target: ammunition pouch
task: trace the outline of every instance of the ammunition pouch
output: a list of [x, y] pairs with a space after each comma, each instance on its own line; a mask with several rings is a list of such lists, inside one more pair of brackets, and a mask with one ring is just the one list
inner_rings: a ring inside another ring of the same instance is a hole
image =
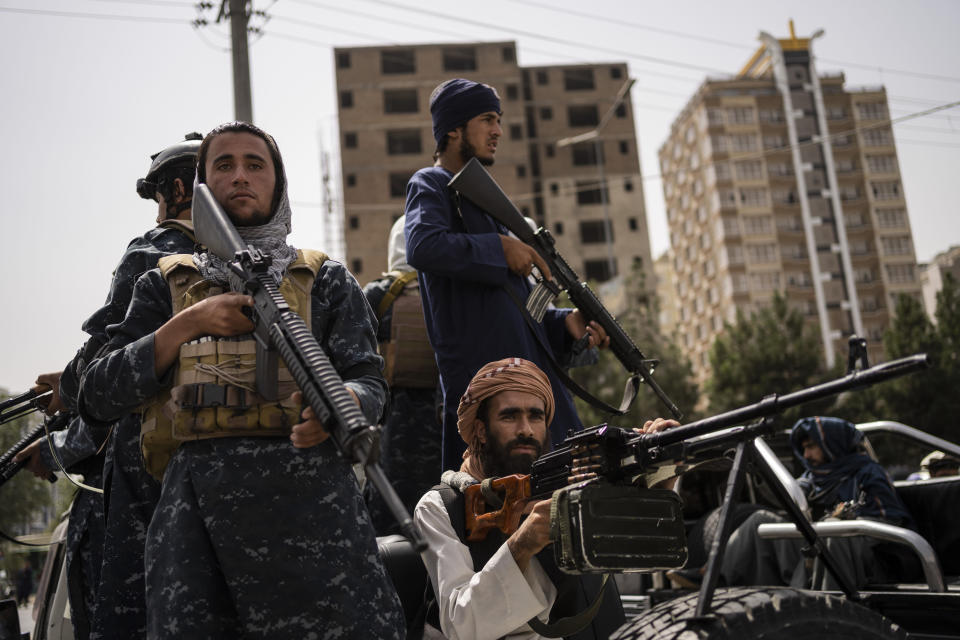
[[390, 322], [390, 340], [379, 344], [381, 356], [385, 359], [384, 374], [389, 386], [412, 388], [435, 388], [438, 381], [438, 371], [433, 350], [429, 342], [415, 272], [406, 272], [396, 279], [378, 309], [379, 320], [392, 305], [392, 314]]
[[[291, 427], [299, 421], [300, 407], [289, 401], [289, 397], [297, 388], [290, 373], [282, 363], [278, 365], [275, 401], [268, 401], [256, 390], [257, 343], [250, 335], [237, 338], [204, 337], [181, 346], [172, 387], [152, 399], [142, 410], [141, 447], [147, 471], [160, 480], [174, 451], [182, 441], [235, 436], [280, 436], [289, 434]], [[174, 314], [208, 297], [222, 293], [222, 289], [202, 277], [188, 254], [162, 257], [158, 264], [170, 288]], [[290, 307], [310, 325], [310, 293], [320, 267], [327, 256], [317, 251], [301, 250], [296, 261], [289, 266], [279, 289]]]
[[646, 489], [630, 485], [614, 485], [598, 479], [570, 485], [553, 493], [551, 509], [551, 520], [554, 555], [558, 568], [570, 574], [649, 571], [682, 567], [686, 560], [685, 530], [680, 498], [674, 491], [663, 489]]

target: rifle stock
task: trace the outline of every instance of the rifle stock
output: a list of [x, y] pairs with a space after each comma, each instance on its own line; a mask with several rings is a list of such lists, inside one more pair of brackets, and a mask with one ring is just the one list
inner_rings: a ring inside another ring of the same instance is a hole
[[[843, 377], [781, 396], [771, 395], [757, 403], [653, 434], [635, 434], [622, 428], [600, 425], [575, 433], [563, 441], [565, 445], [535, 460], [530, 475], [516, 475], [491, 480], [491, 487], [505, 491], [502, 507], [489, 512], [479, 484], [466, 487], [466, 528], [469, 540], [482, 540], [493, 527], [508, 535], [516, 531], [527, 501], [545, 498], [566, 485], [597, 478], [617, 484], [630, 483], [634, 478], [660, 466], [702, 460], [698, 456], [706, 449], [724, 448], [736, 442], [764, 434], [763, 422], [755, 428], [730, 429], [750, 421], [769, 418], [787, 409], [902, 376], [929, 367], [927, 354], [917, 354], [851, 373]], [[712, 436], [705, 442], [698, 439]]]
[[610, 339], [610, 349], [628, 372], [648, 385], [658, 398], [676, 419], [682, 419], [682, 413], [662, 389], [652, 375], [653, 369], [657, 362], [646, 357], [590, 288], [578, 275], [556, 249], [554, 240], [549, 232], [541, 227], [534, 233], [527, 224], [522, 214], [510, 200], [476, 158], [472, 158], [449, 182], [449, 186], [460, 193], [501, 223], [521, 240], [535, 249], [548, 265], [557, 285], [543, 283], [555, 296], [562, 290], [566, 290], [569, 298], [588, 321], [595, 321], [603, 327]]
[[[205, 184], [196, 184], [194, 192], [193, 217], [197, 241], [230, 264], [230, 269], [244, 281], [245, 293], [254, 298], [254, 307], [250, 316], [254, 323], [259, 359], [262, 352], [274, 352], [283, 360], [305, 399], [341, 453], [348, 461], [362, 464], [367, 476], [377, 489], [398, 522], [404, 534], [418, 551], [425, 549], [426, 544], [377, 462], [379, 433], [376, 428], [368, 424], [340, 376], [303, 320], [289, 307], [272, 278], [267, 272], [270, 260], [253, 247], [246, 246], [230, 220]], [[264, 381], [258, 376], [258, 387]]]

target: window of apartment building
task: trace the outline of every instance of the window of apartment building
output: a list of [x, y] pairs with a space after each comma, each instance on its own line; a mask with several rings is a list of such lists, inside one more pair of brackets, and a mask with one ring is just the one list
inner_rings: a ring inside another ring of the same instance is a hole
[[874, 296], [865, 297], [860, 297], [860, 310], [866, 312], [870, 312], [878, 310], [879, 304], [878, 299]]
[[[709, 138], [709, 148], [714, 152], [722, 153], [728, 151], [728, 140], [727, 136], [721, 135], [711, 135]], [[707, 154], [709, 156], [709, 149]]]
[[362, 273], [363, 268], [363, 264], [362, 259], [356, 258], [351, 261], [351, 270], [354, 275], [358, 275]]
[[771, 191], [772, 201], [778, 204], [794, 204], [800, 201], [797, 194], [793, 189], [775, 189]]
[[407, 129], [390, 130], [386, 131], [387, 155], [419, 154], [422, 152], [421, 135], [421, 131], [417, 128]]
[[754, 180], [763, 179], [763, 164], [761, 160], [745, 160], [734, 163], [735, 173], [738, 180]]
[[772, 217], [767, 215], [761, 216], [743, 216], [743, 225], [744, 233], [749, 234], [767, 234], [773, 232]]
[[856, 104], [858, 114], [860, 120], [879, 120], [887, 118], [887, 112], [885, 106], [882, 102], [865, 102]]
[[636, 231], [639, 229], [638, 220], [636, 217], [629, 217], [628, 220], [628, 227], [630, 231]]
[[774, 290], [779, 288], [780, 278], [779, 272], [764, 272], [752, 274], [752, 284], [754, 289], [764, 291]]
[[776, 262], [778, 259], [778, 246], [774, 243], [765, 243], [761, 244], [749, 244], [745, 245], [745, 252], [748, 262], [752, 264]]
[[610, 75], [611, 79], [619, 79], [623, 77], [623, 70], [619, 67], [610, 67]]
[[715, 274], [715, 265], [713, 260], [708, 257], [702, 266], [705, 277], [710, 278]]
[[891, 200], [901, 198], [899, 181], [884, 181], [882, 182], [874, 182], [871, 184], [873, 195], [875, 200]]
[[510, 124], [509, 127], [509, 136], [511, 140], [517, 140], [522, 139], [523, 136], [522, 125], [518, 124]]
[[736, 152], [753, 151], [757, 149], [757, 136], [754, 134], [733, 134], [729, 136], [730, 146], [731, 150]]
[[786, 278], [786, 282], [788, 286], [804, 288], [811, 285], [809, 274], [799, 271], [795, 272], [788, 272], [785, 274]]
[[633, 183], [631, 179], [629, 178], [625, 178], [624, 181], [623, 187], [625, 192], [632, 192], [633, 190]]
[[389, 186], [390, 196], [400, 198], [405, 197], [406, 193], [406, 186], [413, 172], [391, 172], [389, 175]]
[[564, 83], [565, 91], [593, 90], [595, 87], [593, 69], [587, 68], [579, 68], [575, 69], [563, 69]]
[[349, 229], [354, 230], [359, 229], [360, 225], [360, 220], [358, 216], [349, 216]]
[[879, 146], [888, 146], [892, 145], [892, 132], [888, 129], [867, 129], [860, 132], [861, 133], [863, 144], [868, 147]]
[[782, 245], [782, 255], [787, 259], [799, 260], [806, 259], [807, 255], [806, 249], [804, 245], [796, 243], [790, 243]]
[[336, 52], [336, 66], [341, 69], [350, 68], [351, 64], [351, 57], [349, 52]]
[[553, 116], [553, 112], [551, 107], [541, 107], [539, 110], [540, 120], [551, 120]]
[[344, 147], [352, 149], [357, 147], [358, 141], [356, 132], [345, 132], [344, 135]]
[[442, 62], [444, 71], [476, 71], [477, 67], [476, 56], [476, 49], [473, 47], [445, 47], [442, 51]]
[[723, 162], [715, 162], [711, 168], [711, 173], [715, 180], [716, 181], [729, 181], [731, 178], [731, 173], [730, 164]]
[[731, 274], [731, 279], [732, 291], [735, 293], [743, 293], [749, 291], [749, 283], [747, 274], [743, 273]]
[[628, 155], [630, 151], [629, 148], [629, 142], [625, 141], [619, 141], [618, 145], [620, 153], [623, 155]]
[[784, 136], [780, 135], [765, 135], [763, 138], [763, 148], [767, 150], [774, 149], [778, 149], [786, 146], [786, 140]]
[[387, 89], [383, 91], [384, 103], [384, 112], [388, 114], [393, 113], [416, 113], [418, 110], [418, 95], [416, 89], [408, 89]]
[[526, 166], [521, 164], [522, 165], [517, 165], [516, 170], [516, 174], [518, 178], [522, 178], [526, 177]]
[[784, 115], [782, 110], [778, 109], [761, 109], [758, 114], [760, 122], [765, 123], [779, 123], [784, 121]]
[[[603, 243], [607, 241], [608, 237], [610, 241], [613, 241], [613, 232], [612, 227], [608, 222], [601, 220], [588, 220], [579, 222], [579, 227], [581, 243], [586, 244], [592, 244]], [[603, 232], [607, 230], [606, 234]]]
[[906, 235], [901, 236], [897, 236], [881, 237], [881, 244], [884, 255], [907, 255], [911, 253], [912, 247], [910, 237]]
[[708, 231], [704, 231], [700, 236], [699, 243], [701, 249], [708, 249], [711, 245], [711, 236]]
[[356, 186], [356, 175], [352, 173], [346, 174], [345, 178], [345, 182], [347, 187], [352, 187]]
[[885, 266], [889, 283], [907, 283], [915, 281], [915, 276], [914, 265], [910, 264], [890, 264]]
[[767, 169], [769, 175], [776, 177], [789, 177], [794, 175], [792, 164], [784, 163], [774, 163], [768, 164]]
[[604, 200], [606, 195], [602, 189], [599, 181], [576, 181], [577, 203], [580, 205], [601, 204]]
[[507, 99], [512, 101], [519, 99], [519, 90], [517, 84], [506, 84], [506, 95]]
[[728, 264], [741, 264], [744, 262], [743, 251], [742, 247], [739, 245], [728, 245], [725, 249], [725, 253]]
[[598, 158], [602, 156], [602, 148], [598, 155], [598, 146], [592, 142], [584, 142], [571, 145], [572, 162], [576, 166], [589, 166], [598, 164]]
[[826, 116], [828, 120], [842, 120], [847, 117], [845, 108], [841, 106], [829, 106], [829, 105], [825, 107], [826, 112]]
[[614, 273], [611, 273], [609, 261], [603, 258], [602, 260], [586, 260], [584, 263], [584, 271], [585, 277], [588, 281], [592, 280], [602, 282], [609, 280], [616, 275], [616, 264], [614, 261]]
[[835, 158], [835, 166], [837, 173], [841, 174], [846, 173], [850, 173], [856, 170], [857, 168], [855, 161], [851, 158]]
[[553, 144], [544, 144], [544, 152], [546, 157], [551, 158], [555, 156], [555, 148]]
[[345, 90], [340, 92], [339, 96], [340, 100], [340, 108], [349, 108], [353, 107], [354, 103], [353, 98], [353, 91]]
[[851, 255], [865, 255], [871, 253], [871, 246], [869, 242], [865, 240], [854, 240], [849, 243], [850, 251]]
[[897, 166], [896, 157], [892, 155], [869, 155], [866, 158], [869, 171], [875, 173], [889, 173], [896, 172]]
[[782, 215], [777, 217], [776, 222], [778, 230], [785, 231], [798, 231], [803, 229], [801, 216]]
[[568, 115], [568, 123], [570, 127], [577, 127], [596, 126], [599, 122], [597, 105], [571, 105], [567, 107]]
[[544, 70], [539, 70], [535, 72], [536, 82], [539, 85], [547, 85], [549, 80], [548, 72]]
[[767, 190], [762, 188], [751, 189], [743, 188], [738, 191], [740, 191], [740, 202], [745, 207], [763, 207], [768, 206], [769, 202], [768, 197]]
[[865, 218], [862, 211], [847, 211], [843, 214], [845, 226], [849, 228], [855, 228], [863, 226], [865, 223]]
[[551, 195], [555, 196], [558, 195], [559, 187], [557, 183], [553, 182], [551, 183], [550, 184], [550, 191]]
[[729, 124], [753, 124], [755, 120], [754, 109], [751, 107], [732, 107], [727, 109], [727, 120]]
[[859, 199], [861, 197], [861, 193], [859, 187], [853, 186], [844, 186], [840, 188], [840, 196], [841, 200], [846, 201], [851, 201]]
[[712, 197], [714, 202], [714, 209], [730, 209], [735, 208], [738, 200], [737, 192], [731, 189], [721, 189], [712, 193]]
[[855, 274], [855, 281], [858, 283], [864, 284], [873, 282], [876, 279], [875, 274], [872, 268], [866, 267], [868, 268], [862, 268], [856, 269]]
[[627, 115], [627, 108], [625, 103], [621, 102], [615, 109], [615, 116], [618, 118], [625, 118]]
[[722, 125], [724, 121], [723, 113], [721, 109], [712, 107], [708, 107], [706, 110], [707, 118], [708, 125]]
[[502, 61], [506, 63], [511, 63], [516, 61], [516, 56], [514, 47], [510, 46], [506, 46], [501, 49]]
[[882, 228], [901, 228], [906, 226], [906, 212], [904, 208], [885, 208], [876, 210], [876, 214], [878, 226]]
[[386, 75], [401, 74], [411, 74], [416, 72], [414, 50], [392, 50], [381, 51], [381, 72]]

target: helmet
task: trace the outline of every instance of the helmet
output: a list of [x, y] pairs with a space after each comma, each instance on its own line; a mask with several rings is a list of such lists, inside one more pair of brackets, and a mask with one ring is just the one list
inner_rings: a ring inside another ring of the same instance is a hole
[[194, 171], [198, 152], [203, 136], [195, 131], [184, 135], [184, 141], [175, 144], [151, 156], [152, 163], [145, 177], [138, 179], [136, 184], [137, 192], [143, 199], [155, 200], [157, 192], [161, 191], [168, 173], [174, 169], [181, 169], [184, 173]]

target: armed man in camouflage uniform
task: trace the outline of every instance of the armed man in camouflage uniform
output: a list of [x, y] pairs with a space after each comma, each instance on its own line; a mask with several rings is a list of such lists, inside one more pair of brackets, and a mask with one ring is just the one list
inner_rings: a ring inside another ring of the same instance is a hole
[[[401, 639], [404, 625], [400, 603], [377, 554], [374, 533], [355, 479], [309, 408], [297, 417], [298, 393], [288, 401], [270, 403], [251, 390], [253, 362], [244, 359], [253, 325], [243, 312], [254, 300], [238, 292], [227, 266], [215, 256], [200, 251], [192, 256], [170, 256], [139, 279], [125, 319], [111, 331], [105, 355], [91, 363], [83, 377], [80, 403], [84, 412], [101, 421], [111, 421], [142, 405], [164, 408], [151, 432], [144, 423], [143, 438], [159, 443], [164, 433], [181, 439], [166, 467], [159, 504], [146, 536], [148, 637], [155, 638], [315, 637]], [[273, 259], [269, 271], [307, 322], [370, 423], [378, 421], [387, 392], [375, 346], [375, 321], [358, 285], [342, 265], [287, 246], [291, 215], [281, 157], [272, 137], [248, 123], [230, 123], [214, 129], [203, 141], [198, 158], [198, 180], [206, 183], [246, 241]], [[306, 293], [299, 289], [305, 268], [311, 274]], [[158, 449], [144, 452], [148, 462], [165, 454]]]
[[[404, 216], [393, 224], [388, 241], [388, 272], [381, 278], [366, 285], [363, 291], [379, 320], [378, 337], [381, 355], [385, 360], [385, 372], [391, 396], [388, 410], [383, 421], [380, 452], [381, 465], [408, 512], [412, 512], [420, 498], [433, 485], [441, 470], [442, 426], [439, 417], [440, 402], [437, 370], [434, 354], [428, 340], [420, 298], [416, 271], [406, 263], [406, 248], [404, 234]], [[378, 535], [400, 534], [397, 523], [372, 485], [367, 485], [367, 500], [373, 522]]]
[[[82, 559], [84, 581], [71, 580], [71, 605], [75, 637], [124, 640], [146, 636], [144, 557], [145, 533], [159, 495], [160, 483], [144, 471], [139, 444], [140, 415], [136, 413], [121, 418], [109, 432], [106, 425], [74, 420], [66, 430], [53, 434], [54, 446], [64, 465], [73, 471], [73, 465], [82, 466], [86, 485], [104, 486], [104, 497], [83, 490], [72, 505], [68, 533], [68, 567], [71, 549], [76, 548]], [[157, 226], [131, 241], [116, 267], [105, 303], [83, 323], [82, 329], [91, 336], [61, 373], [40, 375], [37, 382], [53, 389], [54, 397], [46, 412], [62, 410], [76, 413], [80, 379], [86, 365], [107, 342], [106, 328], [123, 320], [138, 276], [155, 267], [161, 256], [192, 251], [194, 244], [190, 208], [197, 153], [202, 136], [191, 132], [182, 140], [151, 156], [151, 164], [145, 177], [137, 181], [137, 193], [143, 198], [157, 202]], [[31, 457], [29, 467], [35, 474], [48, 475], [45, 470], [58, 468], [44, 439], [19, 454], [18, 458]], [[91, 459], [110, 432], [104, 457]], [[74, 603], [76, 591], [89, 603], [85, 610]]]

